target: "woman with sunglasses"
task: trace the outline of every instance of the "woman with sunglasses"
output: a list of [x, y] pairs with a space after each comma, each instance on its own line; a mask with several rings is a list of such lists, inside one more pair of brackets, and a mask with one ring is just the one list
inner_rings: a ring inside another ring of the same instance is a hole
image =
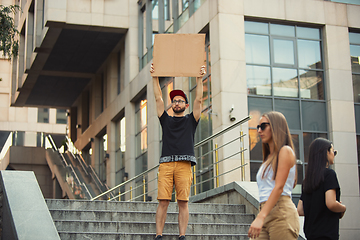
[[318, 239], [332, 239], [336, 240], [339, 239], [339, 219], [342, 218], [346, 210], [346, 206], [340, 203], [340, 188], [336, 174], [334, 170], [329, 169], [329, 165], [334, 164], [334, 158], [337, 153], [334, 149], [332, 144], [329, 140], [322, 138], [316, 138], [311, 144], [309, 150], [309, 156], [307, 169], [302, 186], [302, 194], [297, 209], [300, 216], [305, 216], [304, 229], [307, 240]]
[[291, 193], [293, 188], [296, 184], [296, 159], [290, 132], [284, 115], [279, 112], [272, 111], [263, 115], [260, 120], [257, 130], [262, 141], [263, 157], [263, 162], [256, 176], [259, 190], [260, 211], [256, 218], [252, 223], [248, 232], [248, 236], [253, 239], [285, 239], [289, 240], [298, 238], [299, 230], [299, 218], [294, 204], [291, 199]]

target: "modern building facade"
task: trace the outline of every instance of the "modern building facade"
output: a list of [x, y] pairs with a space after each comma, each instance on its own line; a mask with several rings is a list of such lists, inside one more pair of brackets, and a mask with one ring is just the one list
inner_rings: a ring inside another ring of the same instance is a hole
[[[45, 134], [51, 134], [59, 145], [66, 135], [67, 122], [66, 109], [27, 107], [14, 107], [11, 103], [13, 88], [12, 80], [15, 76], [14, 73], [16, 69], [14, 69], [10, 59], [1, 52], [0, 55], [0, 169], [3, 170], [7, 169], [12, 170], [34, 171], [43, 193], [45, 197], [52, 197], [53, 188], [51, 171], [47, 165], [45, 158], [45, 152], [43, 148], [45, 140]], [[0, 0], [0, 5], [9, 6], [17, 3], [12, 0], [8, 1], [4, 0]]]
[[[239, 120], [251, 114], [252, 120], [244, 125], [243, 131], [247, 133], [245, 159], [248, 164], [245, 169], [245, 181], [252, 181], [261, 162], [261, 148], [256, 132], [256, 126], [262, 113], [272, 110], [281, 111], [287, 118], [296, 148], [299, 184], [294, 190], [295, 195], [300, 193], [300, 185], [306, 170], [308, 147], [311, 141], [317, 137], [324, 137], [333, 141], [335, 149], [339, 151], [334, 167], [340, 181], [342, 200], [348, 210], [341, 222], [340, 239], [356, 239], [360, 232], [358, 217], [360, 213], [359, 180], [360, 162], [360, 107], [359, 90], [360, 72], [359, 67], [360, 45], [360, 1], [288, 0], [116, 0], [112, 1], [64, 0], [23, 0], [14, 2], [22, 6], [22, 12], [17, 17], [20, 40], [20, 55], [11, 64], [11, 101], [9, 105], [20, 107], [60, 108], [69, 110], [69, 135], [76, 146], [98, 173], [101, 180], [111, 187], [158, 164], [161, 145], [160, 125], [156, 114], [152, 83], [149, 68], [152, 61], [153, 35], [160, 33], [205, 33], [207, 74], [204, 78], [204, 100], [202, 116], [196, 135], [197, 142], [232, 124], [229, 114]], [[192, 78], [160, 78], [166, 108], [171, 113], [170, 102], [167, 96], [172, 89], [181, 88], [187, 93], [192, 103], [196, 81]], [[236, 156], [220, 166], [220, 173], [233, 168], [240, 158]], [[228, 174], [220, 179], [222, 184], [240, 180], [240, 175]], [[209, 178], [214, 173], [210, 170], [199, 174], [199, 180]], [[206, 166], [213, 161], [213, 157], [206, 157], [198, 164]], [[224, 156], [231, 155], [233, 148], [227, 147], [219, 153]], [[219, 141], [226, 142], [237, 133], [229, 133]], [[212, 188], [211, 184], [202, 188]], [[213, 148], [209, 145], [202, 148]]]

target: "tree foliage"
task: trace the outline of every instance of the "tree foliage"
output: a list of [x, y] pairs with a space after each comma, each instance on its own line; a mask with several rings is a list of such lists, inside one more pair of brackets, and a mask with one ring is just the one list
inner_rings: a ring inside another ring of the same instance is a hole
[[20, 41], [16, 40], [16, 37], [19, 33], [15, 26], [15, 22], [13, 16], [15, 16], [16, 12], [20, 10], [20, 8], [18, 5], [14, 5], [6, 6], [0, 5], [0, 51], [2, 51], [4, 56], [8, 56], [10, 58], [18, 56], [19, 42]]

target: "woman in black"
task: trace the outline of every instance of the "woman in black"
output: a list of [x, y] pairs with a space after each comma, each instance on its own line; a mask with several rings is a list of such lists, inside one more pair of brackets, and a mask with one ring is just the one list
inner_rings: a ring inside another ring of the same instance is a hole
[[328, 168], [330, 165], [334, 164], [334, 158], [337, 152], [334, 149], [332, 144], [329, 140], [322, 138], [317, 138], [311, 143], [309, 151], [309, 159], [306, 174], [302, 186], [302, 194], [299, 201], [297, 209], [300, 216], [305, 216], [304, 229], [307, 240], [335, 240], [339, 239], [339, 219], [342, 218], [346, 210], [346, 206], [340, 203], [340, 188], [335, 171]]

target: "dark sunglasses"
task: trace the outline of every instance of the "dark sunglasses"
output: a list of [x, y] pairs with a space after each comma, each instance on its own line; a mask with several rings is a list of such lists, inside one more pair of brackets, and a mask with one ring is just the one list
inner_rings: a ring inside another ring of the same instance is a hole
[[266, 125], [270, 125], [270, 123], [264, 122], [264, 123], [259, 124], [261, 125], [257, 125], [257, 130], [259, 130], [259, 128], [263, 131], [264, 129], [265, 131]]
[[334, 151], [334, 156], [338, 155], [337, 154], [337, 151], [335, 149]]

